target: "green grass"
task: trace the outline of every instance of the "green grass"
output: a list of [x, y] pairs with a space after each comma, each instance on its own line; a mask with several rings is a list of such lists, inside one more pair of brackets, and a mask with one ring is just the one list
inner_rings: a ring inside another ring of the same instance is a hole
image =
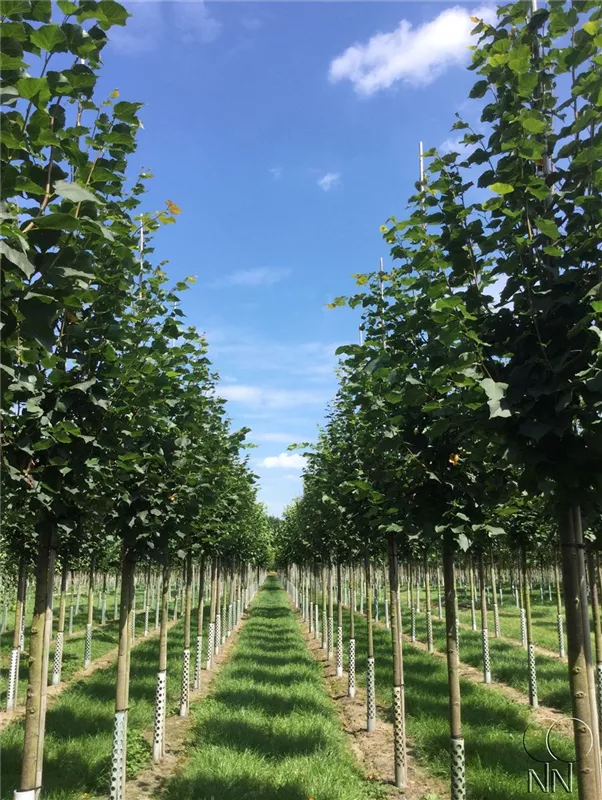
[[254, 601], [251, 616], [241, 633], [232, 658], [217, 675], [210, 697], [192, 707], [194, 719], [186, 766], [166, 783], [166, 797], [175, 800], [190, 798], [197, 800], [254, 800], [359, 800], [383, 795], [378, 786], [366, 782], [346, 745], [334, 705], [324, 688], [320, 665], [308, 651], [283, 591], [275, 578], [270, 577]]
[[[94, 672], [84, 680], [78, 680], [65, 690], [47, 712], [46, 735], [43, 781], [44, 797], [49, 800], [81, 800], [82, 793], [104, 797], [108, 792], [115, 694], [116, 666]], [[150, 762], [150, 747], [141, 733], [152, 728], [154, 710], [155, 688], [159, 641], [156, 637], [142, 642], [131, 651], [130, 707], [128, 725], [128, 745], [130, 749], [129, 770], [132, 775]], [[19, 780], [23, 741], [23, 721], [15, 721], [2, 732], [1, 798], [11, 798]], [[177, 713], [180, 689], [183, 642], [183, 625], [181, 620], [169, 631], [168, 642], [167, 714]]]
[[[530, 719], [530, 709], [511, 702], [499, 691], [461, 680], [463, 731], [466, 743], [468, 800], [528, 800], [532, 795], [528, 793], [526, 779], [527, 769], [537, 767], [523, 751], [522, 738]], [[407, 732], [414, 744], [416, 757], [431, 774], [449, 781], [449, 741], [447, 673], [446, 662], [404, 643], [404, 659], [407, 725]], [[391, 700], [392, 666], [390, 630], [375, 626], [374, 635], [377, 700], [390, 708]], [[366, 619], [357, 613], [356, 622], [358, 683], [365, 687], [366, 652]], [[464, 658], [466, 647], [464, 634], [461, 638], [461, 653]], [[345, 630], [348, 631], [349, 613], [345, 610]], [[404, 618], [404, 629], [409, 622]], [[565, 747], [571, 747], [565, 739]]]

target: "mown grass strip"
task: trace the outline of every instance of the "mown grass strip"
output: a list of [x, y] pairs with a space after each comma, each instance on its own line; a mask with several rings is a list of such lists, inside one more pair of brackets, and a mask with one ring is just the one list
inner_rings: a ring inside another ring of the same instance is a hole
[[378, 787], [365, 781], [355, 760], [347, 747], [334, 705], [325, 690], [320, 666], [308, 651], [286, 597], [276, 578], [270, 576], [254, 601], [250, 618], [241, 633], [232, 657], [216, 678], [210, 696], [192, 707], [194, 718], [186, 766], [166, 783], [166, 797], [178, 800], [188, 797], [198, 800], [260, 800], [358, 800], [380, 796]]

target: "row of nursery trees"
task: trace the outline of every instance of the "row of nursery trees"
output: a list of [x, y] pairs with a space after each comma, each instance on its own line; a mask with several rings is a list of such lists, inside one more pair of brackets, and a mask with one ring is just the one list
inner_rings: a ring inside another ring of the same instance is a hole
[[[232, 430], [216, 385], [204, 338], [184, 321], [179, 299], [190, 278], [169, 289], [163, 266], [152, 263], [152, 235], [161, 225], [173, 223], [180, 210], [171, 200], [156, 214], [140, 211], [148, 171], [132, 182], [126, 176], [128, 159], [136, 148], [141, 104], [120, 100], [117, 89], [103, 102], [93, 98], [103, 50], [111, 26], [124, 25], [129, 14], [114, 0], [8, 0], [2, 4], [2, 176], [0, 253], [2, 270], [2, 411], [3, 573], [18, 592], [17, 615], [22, 614], [28, 565], [32, 562], [34, 604], [28, 640], [28, 678], [20, 798], [37, 798], [42, 787], [46, 694], [52, 626], [52, 596], [56, 573], [61, 574], [57, 646], [64, 632], [67, 581], [70, 571], [98, 572], [119, 571], [119, 639], [111, 797], [124, 797], [130, 649], [135, 575], [144, 582], [161, 572], [161, 643], [157, 682], [157, 714], [164, 714], [168, 585], [170, 572], [184, 570], [186, 650], [189, 654], [192, 572], [211, 581], [211, 620], [215, 626], [218, 584], [242, 607], [260, 576], [254, 568], [269, 559], [267, 516], [256, 500], [255, 479], [241, 450], [248, 429]], [[11, 660], [12, 692], [17, 680], [22, 620], [17, 618]], [[89, 662], [92, 619], [88, 619], [84, 659]], [[189, 689], [184, 655], [183, 703]], [[203, 614], [203, 586], [199, 586], [199, 615]], [[56, 671], [60, 677], [60, 650]]]
[[[457, 151], [445, 155], [429, 150], [405, 220], [392, 219], [381, 229], [393, 256], [389, 270], [356, 276], [359, 292], [330, 304], [362, 309], [360, 344], [340, 347], [339, 389], [316, 447], [307, 453], [303, 498], [287, 510], [279, 558], [307, 582], [311, 564], [365, 564], [369, 586], [370, 559], [387, 551], [394, 675], [396, 782], [405, 785], [404, 688], [398, 558], [442, 564], [447, 642], [452, 799], [466, 797], [457, 643], [455, 564], [470, 552], [481, 571], [503, 541], [522, 556], [523, 567], [540, 553], [560, 552], [579, 793], [580, 800], [602, 798], [598, 717], [586, 585], [586, 545], [597, 550], [602, 542], [601, 506], [602, 486], [602, 112], [602, 9], [597, 2], [557, 2], [537, 10], [536, 4], [518, 3], [498, 8], [495, 25], [477, 19], [471, 68], [479, 77], [469, 95], [481, 101], [480, 124], [474, 129], [459, 118], [453, 127], [462, 135]], [[597, 603], [596, 577], [592, 568], [591, 597]], [[535, 661], [529, 632], [529, 666]]]

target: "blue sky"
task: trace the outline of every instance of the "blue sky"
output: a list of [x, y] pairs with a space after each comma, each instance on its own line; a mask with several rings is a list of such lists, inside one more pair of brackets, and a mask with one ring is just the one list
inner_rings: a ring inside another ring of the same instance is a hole
[[221, 376], [219, 393], [226, 398], [234, 425], [252, 427], [251, 465], [261, 478], [260, 497], [274, 514], [301, 491], [302, 456], [285, 451], [290, 442], [314, 440], [325, 408], [336, 388], [334, 349], [357, 338], [359, 313], [324, 308], [334, 296], [354, 291], [353, 273], [377, 269], [380, 256], [388, 259], [379, 228], [391, 215], [402, 216], [418, 174], [418, 144], [449, 148], [456, 137], [449, 132], [457, 110], [473, 123], [479, 110], [465, 100], [476, 77], [468, 69], [471, 15], [492, 14], [477, 3], [415, 2], [221, 2], [138, 0], [124, 4], [133, 15], [124, 29], [111, 29], [99, 89], [107, 94], [118, 87], [122, 99], [144, 103], [138, 150], [130, 162], [133, 175], [143, 165], [155, 174], [146, 196], [147, 210], [159, 209], [167, 198], [182, 207], [177, 225], [164, 228], [154, 240], [157, 259], [170, 259], [166, 270], [174, 280], [194, 274], [198, 282], [183, 296], [183, 307], [191, 323], [207, 334], [211, 358]]

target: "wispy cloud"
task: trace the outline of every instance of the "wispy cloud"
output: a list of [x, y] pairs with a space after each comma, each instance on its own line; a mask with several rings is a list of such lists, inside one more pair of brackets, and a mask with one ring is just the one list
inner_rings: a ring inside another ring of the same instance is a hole
[[155, 49], [157, 45], [161, 29], [164, 24], [163, 15], [163, 6], [160, 0], [148, 0], [148, 2], [124, 3], [125, 7], [132, 16], [128, 19], [125, 27], [117, 26], [111, 29], [109, 44], [121, 53], [134, 56], [149, 52]]
[[212, 288], [243, 287], [248, 287], [269, 286], [278, 283], [290, 275], [291, 270], [284, 268], [257, 267], [244, 270], [239, 270], [224, 276], [211, 284]]
[[274, 180], [278, 180], [282, 177], [283, 171], [282, 167], [277, 166], [275, 167], [271, 167], [269, 170], [270, 173], [274, 179]]
[[329, 394], [322, 391], [286, 389], [237, 384], [229, 385], [220, 384], [217, 389], [217, 395], [229, 401], [251, 407], [261, 407], [269, 409], [279, 409], [312, 405], [321, 407], [329, 400]]
[[176, 27], [180, 31], [182, 43], [211, 43], [221, 34], [222, 24], [212, 16], [203, 0], [188, 0], [188, 2], [178, 2], [172, 4]]
[[259, 466], [269, 469], [303, 469], [306, 464], [307, 459], [297, 453], [290, 453], [284, 452], [276, 456], [265, 457], [259, 464]]
[[318, 186], [327, 192], [332, 188], [336, 186], [340, 183], [340, 173], [328, 172], [320, 178], [317, 182]]
[[473, 10], [457, 6], [443, 11], [434, 19], [415, 28], [404, 18], [393, 32], [377, 33], [365, 43], [354, 44], [331, 62], [329, 76], [332, 82], [349, 80], [358, 94], [367, 96], [388, 88], [399, 81], [416, 86], [423, 86], [432, 82], [448, 67], [465, 63], [469, 56], [468, 46], [472, 43], [471, 31], [476, 24], [469, 17], [474, 16], [491, 21], [495, 19], [495, 6], [486, 5]]
[[460, 136], [456, 138], [449, 137], [440, 144], [438, 149], [441, 154], [448, 154], [452, 152], [455, 152], [462, 156], [466, 155], [470, 149], [469, 145], [462, 142], [463, 136]]

